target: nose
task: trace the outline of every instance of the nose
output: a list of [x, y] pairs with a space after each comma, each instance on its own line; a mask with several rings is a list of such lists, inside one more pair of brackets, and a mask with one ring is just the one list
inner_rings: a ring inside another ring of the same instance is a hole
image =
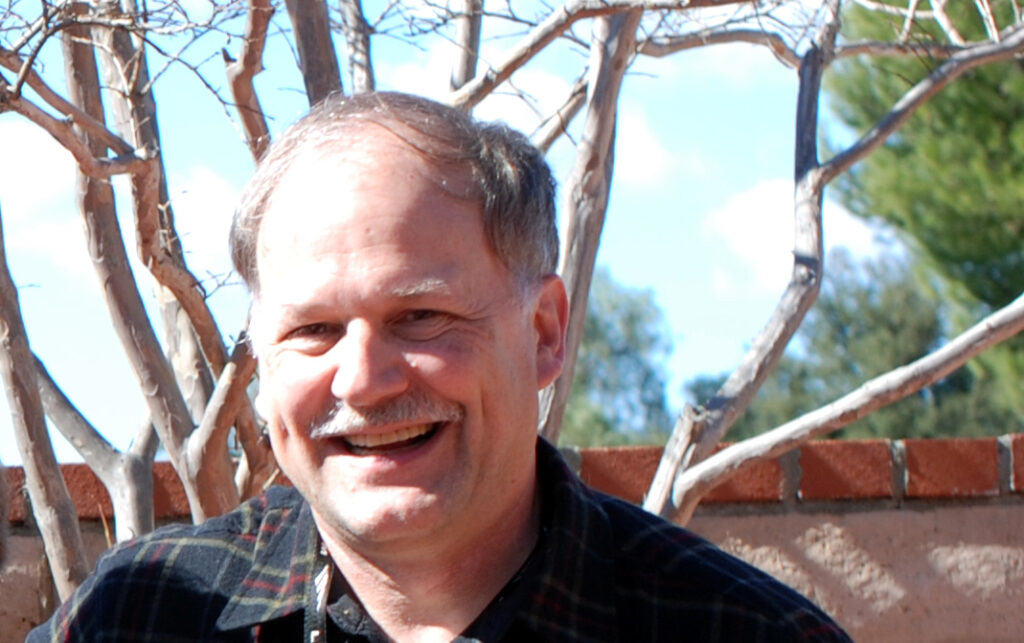
[[370, 407], [388, 400], [406, 391], [409, 385], [405, 370], [402, 354], [365, 321], [353, 320], [347, 325], [345, 333], [332, 352], [336, 353], [336, 363], [330, 391], [336, 399], [344, 400], [351, 407]]

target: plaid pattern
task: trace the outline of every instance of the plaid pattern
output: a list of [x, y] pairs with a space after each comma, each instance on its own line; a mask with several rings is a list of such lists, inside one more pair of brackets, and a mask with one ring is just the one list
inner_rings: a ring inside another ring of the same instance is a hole
[[[544, 492], [543, 535], [525, 567], [459, 640], [552, 641], [850, 641], [848, 637], [829, 617], [793, 590], [687, 531], [666, 523], [637, 507], [588, 489], [570, 472], [555, 449], [542, 440], [538, 444], [538, 467]], [[160, 641], [299, 641], [302, 635], [305, 591], [313, 570], [318, 543], [309, 507], [293, 489], [276, 487], [229, 514], [196, 526], [171, 526], [110, 550], [90, 577], [47, 623], [30, 633], [27, 641]], [[350, 596], [344, 596], [329, 607], [331, 626], [328, 641], [376, 641], [384, 636]]]

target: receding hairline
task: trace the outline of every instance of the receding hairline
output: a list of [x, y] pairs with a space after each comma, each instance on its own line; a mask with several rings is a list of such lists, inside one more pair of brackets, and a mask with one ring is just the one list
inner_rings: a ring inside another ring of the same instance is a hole
[[[258, 264], [263, 247], [263, 232], [280, 191], [298, 172], [302, 172], [314, 165], [333, 164], [340, 169], [339, 181], [345, 181], [347, 177], [344, 173], [345, 166], [356, 168], [357, 172], [393, 165], [394, 160], [401, 154], [419, 161], [416, 171], [448, 197], [474, 204], [475, 215], [483, 225], [483, 198], [474, 182], [471, 169], [466, 162], [447, 162], [431, 156], [389, 127], [374, 120], [366, 119], [358, 123], [349, 122], [345, 128], [339, 127], [333, 131], [338, 134], [351, 129], [352, 135], [341, 140], [338, 136], [330, 136], [321, 141], [298, 146], [265, 198], [254, 234], [255, 250], [254, 260]], [[485, 232], [484, 237], [490, 251], [497, 254]], [[382, 150], [385, 154], [376, 154]]]
[[[503, 264], [519, 278], [532, 282], [554, 271], [558, 250], [553, 218], [555, 185], [548, 166], [526, 137], [503, 124], [479, 122], [467, 114], [422, 97], [386, 92], [379, 94], [366, 94], [344, 99], [327, 99], [284, 132], [262, 159], [244, 192], [231, 229], [231, 252], [233, 262], [254, 296], [258, 293], [260, 280], [256, 257], [263, 216], [277, 191], [281, 177], [289, 172], [298, 157], [316, 153], [327, 156], [346, 153], [357, 140], [377, 136], [366, 132], [387, 131], [418, 154], [428, 167], [437, 168], [443, 179], [436, 182], [451, 195], [480, 204], [488, 244]], [[469, 169], [465, 186], [460, 179], [452, 186], [453, 170]]]

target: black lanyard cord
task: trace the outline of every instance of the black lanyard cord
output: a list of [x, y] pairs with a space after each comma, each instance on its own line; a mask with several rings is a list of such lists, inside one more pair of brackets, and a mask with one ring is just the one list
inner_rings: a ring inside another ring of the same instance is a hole
[[329, 587], [330, 587], [332, 566], [324, 545], [321, 540], [318, 547], [309, 582], [307, 583], [306, 602], [304, 613], [304, 630], [303, 643], [326, 643], [326, 610]]

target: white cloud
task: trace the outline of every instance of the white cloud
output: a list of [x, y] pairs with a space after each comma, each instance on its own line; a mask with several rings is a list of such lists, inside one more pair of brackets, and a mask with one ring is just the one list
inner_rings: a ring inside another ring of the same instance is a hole
[[228, 236], [232, 216], [238, 200], [240, 189], [206, 167], [194, 166], [187, 169], [183, 174], [172, 177], [171, 184], [178, 189], [171, 196], [178, 231], [189, 268], [201, 281], [210, 275], [225, 276], [231, 269], [228, 248]]
[[6, 238], [7, 246], [12, 255], [20, 253], [32, 254], [46, 259], [63, 273], [65, 277], [91, 277], [92, 272], [82, 225], [76, 216], [59, 221], [24, 222], [28, 225], [18, 225]]
[[382, 78], [387, 78], [390, 87], [400, 91], [440, 99], [448, 92], [451, 64], [451, 44], [439, 39], [426, 51], [419, 56], [406, 59], [407, 61], [390, 69], [386, 63], [381, 66]]
[[44, 131], [36, 125], [20, 119], [10, 120], [0, 120], [0, 137], [5, 153], [0, 156], [0, 204], [5, 224], [19, 220], [32, 219], [66, 213], [74, 209], [75, 165], [70, 154]]
[[[723, 294], [743, 297], [759, 292], [781, 292], [788, 281], [792, 268], [793, 224], [793, 182], [785, 179], [774, 179], [760, 182], [750, 189], [732, 196], [720, 207], [708, 214], [701, 227], [701, 233], [706, 241], [723, 245], [734, 261], [728, 262], [731, 278], [715, 274], [716, 287], [725, 289]], [[879, 254], [887, 235], [854, 217], [838, 204], [826, 200], [823, 215], [824, 236], [826, 251], [839, 246], [845, 247], [856, 257], [864, 258]]]
[[666, 148], [661, 137], [651, 128], [650, 122], [643, 110], [627, 107], [620, 112], [616, 135], [615, 180], [625, 185], [640, 189], [652, 189], [663, 185], [672, 177], [681, 174], [692, 176], [704, 176], [708, 173], [705, 164], [698, 156]]
[[722, 243], [737, 262], [736, 268], [745, 275], [738, 283], [749, 283], [757, 290], [779, 290], [786, 285], [792, 264], [793, 227], [792, 222], [792, 182], [782, 179], [758, 182], [752, 189], [732, 196], [720, 207], [708, 214], [700, 230], [706, 238]]
[[700, 47], [661, 58], [638, 58], [634, 71], [652, 74], [667, 82], [685, 83], [696, 89], [713, 87], [730, 86], [737, 88], [749, 88], [753, 85], [784, 83], [795, 87], [797, 79], [794, 71], [783, 65], [766, 47], [743, 43], [732, 43]]

